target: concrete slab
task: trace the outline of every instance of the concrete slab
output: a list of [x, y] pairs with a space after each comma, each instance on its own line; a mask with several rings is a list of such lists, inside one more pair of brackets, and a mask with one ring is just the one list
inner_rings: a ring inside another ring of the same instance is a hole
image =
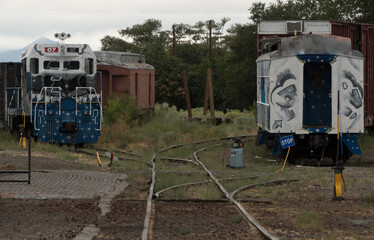
[[[31, 184], [21, 183], [0, 182], [0, 197], [5, 198], [22, 198], [39, 199], [62, 198], [70, 198], [74, 199], [85, 198], [89, 198], [109, 196], [111, 198], [115, 195], [120, 193], [129, 184], [125, 181], [126, 177], [126, 174], [95, 171], [71, 170], [50, 170], [46, 171], [40, 171], [32, 172], [31, 177]], [[27, 174], [0, 174], [0, 180], [23, 180], [27, 179]]]

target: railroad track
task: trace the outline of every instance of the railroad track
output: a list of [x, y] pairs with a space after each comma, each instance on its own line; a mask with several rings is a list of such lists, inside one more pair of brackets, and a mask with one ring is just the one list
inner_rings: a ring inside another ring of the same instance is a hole
[[[211, 200], [206, 201], [228, 202], [232, 203], [246, 220], [259, 231], [264, 238], [274, 240], [278, 238], [272, 234], [264, 227], [245, 209], [241, 203], [243, 199], [237, 199], [235, 198], [235, 194], [242, 190], [256, 186], [261, 184], [254, 184], [243, 186], [231, 192], [227, 191], [221, 183], [223, 181], [232, 181], [249, 178], [257, 178], [260, 176], [252, 176], [218, 179], [204, 164], [199, 158], [198, 154], [212, 147], [222, 146], [222, 141], [232, 139], [230, 138], [222, 138], [218, 139], [212, 139], [199, 141], [187, 144], [182, 144], [170, 146], [161, 150], [153, 155], [150, 161], [140, 160], [141, 155], [122, 151], [111, 151], [116, 153], [132, 156], [130, 157], [121, 157], [117, 156], [118, 160], [123, 161], [138, 161], [147, 165], [152, 170], [151, 180], [148, 194], [142, 234], [141, 235], [142, 240], [152, 239], [152, 229], [155, 223], [154, 221], [155, 217], [155, 199], [163, 201], [172, 202], [180, 201], [182, 199], [162, 199], [162, 194], [170, 190], [182, 187], [204, 184], [215, 183], [216, 185], [224, 195], [225, 199]], [[209, 178], [208, 180], [202, 181], [178, 184], [178, 185], [168, 187], [155, 192], [155, 188], [157, 177], [157, 161], [162, 161], [185, 164], [191, 164], [204, 170]], [[170, 150], [195, 145], [200, 145], [203, 144], [210, 144], [210, 146], [202, 148], [193, 152], [193, 159], [185, 159], [165, 156], [159, 157], [157, 156]], [[245, 199], [243, 201], [248, 201], [266, 203], [272, 203], [268, 200], [250, 199]], [[183, 199], [182, 201], [193, 202], [204, 202], [203, 199], [191, 199]], [[265, 182], [264, 185], [278, 184], [285, 180], [280, 181]], [[78, 153], [93, 155], [93, 153], [83, 150], [79, 150]], [[255, 137], [255, 135], [248, 136], [241, 136], [242, 139], [251, 139]], [[107, 152], [107, 149], [94, 149], [101, 152]], [[106, 157], [106, 155], [100, 152], [100, 156]], [[286, 180], [290, 182], [295, 180]]]
[[[152, 171], [152, 181], [148, 197], [147, 209], [142, 237], [142, 240], [146, 240], [149, 239], [150, 228], [152, 225], [150, 222], [152, 211], [152, 202], [154, 197], [158, 198], [162, 192], [176, 188], [184, 186], [188, 186], [200, 184], [205, 184], [209, 182], [214, 182], [225, 195], [226, 198], [235, 205], [251, 224], [257, 228], [266, 239], [276, 240], [278, 238], [274, 236], [268, 231], [246, 211], [246, 210], [234, 197], [235, 194], [243, 189], [248, 186], [236, 190], [230, 194], [223, 186], [219, 181], [205, 165], [199, 160], [198, 153], [204, 151], [210, 147], [205, 147], [193, 153], [194, 160], [186, 160], [170, 158], [160, 158], [165, 159], [172, 161], [185, 161], [189, 163], [196, 164], [200, 165], [208, 174], [210, 178], [210, 180], [199, 182], [181, 184], [170, 187], [162, 190], [155, 193], [153, 192], [156, 179], [156, 165], [155, 161], [156, 157], [156, 153], [152, 159], [153, 166]], [[217, 139], [210, 139], [212, 140], [207, 140], [195, 142], [190, 144], [183, 144], [171, 146], [163, 149], [159, 152], [164, 152], [176, 148], [183, 147], [189, 145], [193, 145], [217, 141]], [[252, 138], [256, 136], [252, 135], [250, 136], [241, 136], [241, 138], [245, 138], [249, 137]], [[220, 140], [227, 140], [232, 138], [221, 138]], [[221, 144], [211, 146], [213, 147], [223, 145]]]

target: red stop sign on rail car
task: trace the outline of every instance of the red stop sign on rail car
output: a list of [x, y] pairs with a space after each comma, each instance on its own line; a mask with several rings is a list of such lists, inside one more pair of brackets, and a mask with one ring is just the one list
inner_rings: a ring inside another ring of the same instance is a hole
[[57, 53], [58, 51], [58, 47], [45, 47], [45, 52], [48, 53]]

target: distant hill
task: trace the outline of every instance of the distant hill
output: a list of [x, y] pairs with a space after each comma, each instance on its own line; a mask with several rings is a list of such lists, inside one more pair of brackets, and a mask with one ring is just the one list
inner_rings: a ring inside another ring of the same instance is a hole
[[20, 49], [15, 50], [11, 50], [0, 54], [0, 62], [21, 62], [21, 56], [23, 52], [29, 48], [29, 46], [30, 46], [37, 43], [38, 44], [44, 44], [55, 43], [57, 42], [44, 37], [41, 37], [28, 45]]

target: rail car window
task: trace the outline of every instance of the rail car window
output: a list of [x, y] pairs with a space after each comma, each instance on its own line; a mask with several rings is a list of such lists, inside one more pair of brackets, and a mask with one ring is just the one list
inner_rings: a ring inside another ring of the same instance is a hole
[[31, 58], [30, 61], [30, 71], [34, 74], [38, 74], [39, 72], [39, 59], [37, 58]]
[[79, 62], [80, 61], [64, 61], [63, 66], [64, 69], [73, 70], [78, 70], [80, 65]]
[[85, 72], [88, 74], [93, 74], [93, 59], [91, 58], [86, 58], [85, 61]]
[[57, 61], [44, 61], [43, 65], [44, 67], [44, 69], [59, 69], [59, 67], [60, 63]]
[[270, 61], [262, 61], [257, 64], [257, 101], [263, 103], [269, 103], [269, 85], [270, 79], [269, 75], [270, 65]]
[[[322, 85], [323, 75], [323, 74], [325, 67], [322, 63], [306, 63], [305, 66], [306, 70], [309, 71], [311, 81], [309, 83], [309, 87], [311, 90], [315, 90], [320, 89]], [[329, 64], [328, 62], [327, 64]]]

